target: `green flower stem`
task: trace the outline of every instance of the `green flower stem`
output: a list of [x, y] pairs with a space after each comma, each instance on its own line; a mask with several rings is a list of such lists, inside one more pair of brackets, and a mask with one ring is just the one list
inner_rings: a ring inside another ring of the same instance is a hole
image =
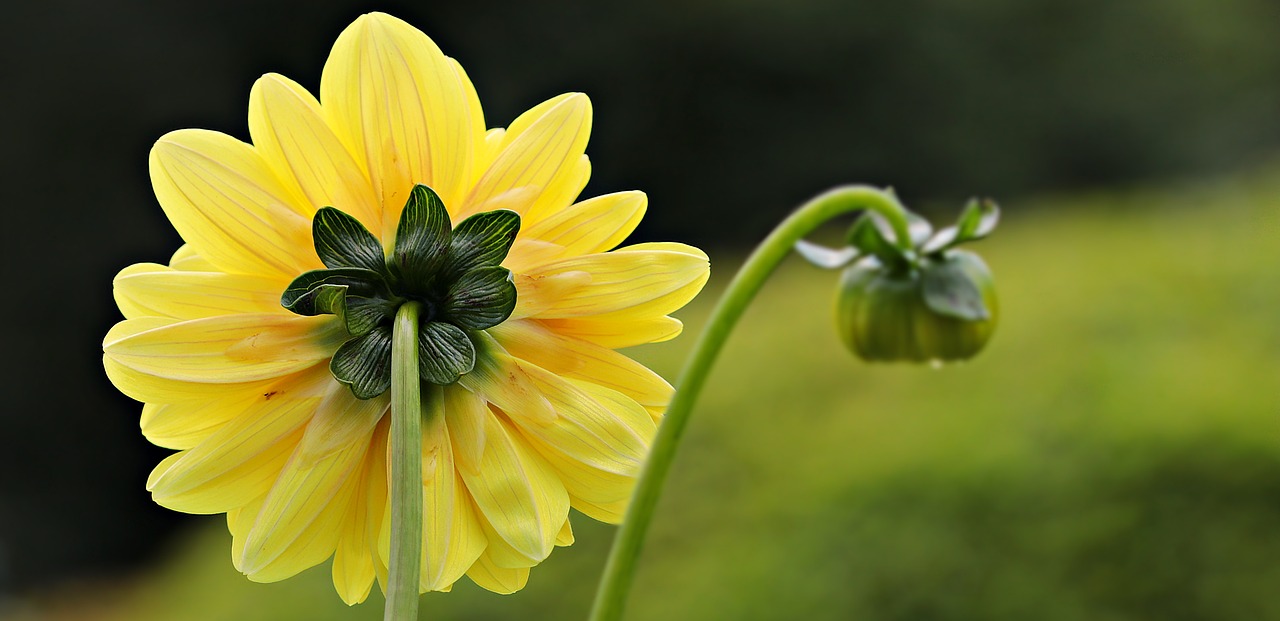
[[719, 353], [733, 328], [766, 279], [791, 252], [796, 242], [833, 217], [856, 210], [870, 210], [886, 216], [901, 239], [908, 239], [905, 211], [891, 193], [867, 186], [843, 186], [831, 190], [807, 202], [779, 225], [756, 249], [730, 283], [713, 312], [678, 380], [678, 387], [655, 438], [650, 455], [641, 474], [623, 522], [615, 538], [596, 596], [590, 616], [590, 621], [618, 621], [621, 617], [634, 575], [639, 553], [666, 478], [697, 398]]
[[390, 452], [391, 486], [391, 537], [384, 621], [417, 621], [423, 520], [422, 449], [422, 420], [418, 349], [419, 302], [407, 302], [399, 307], [393, 324], [391, 394]]

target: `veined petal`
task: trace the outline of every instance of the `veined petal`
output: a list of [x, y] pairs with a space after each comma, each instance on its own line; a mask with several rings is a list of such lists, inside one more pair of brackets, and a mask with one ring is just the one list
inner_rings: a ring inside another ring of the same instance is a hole
[[533, 563], [540, 562], [549, 555], [568, 513], [569, 499], [563, 485], [543, 458], [531, 449], [520, 435], [499, 417], [490, 414], [484, 417], [484, 434], [485, 444], [479, 470], [462, 469], [462, 476], [480, 512], [496, 534], [519, 553]]
[[335, 553], [332, 570], [334, 587], [347, 605], [359, 604], [368, 596], [377, 573], [377, 543], [387, 501], [386, 446], [389, 422], [385, 417], [376, 429], [365, 459], [365, 468], [358, 481], [359, 486], [352, 500], [342, 534]]
[[146, 403], [182, 403], [192, 400], [203, 400], [220, 396], [228, 392], [256, 392], [264, 394], [270, 391], [270, 386], [276, 382], [279, 378], [270, 378], [249, 382], [216, 384], [169, 379], [140, 372], [114, 361], [110, 356], [104, 354], [103, 359], [104, 369], [111, 383], [125, 395], [135, 400]]
[[[615, 316], [642, 317], [667, 314], [688, 302], [705, 283], [709, 275], [709, 262], [699, 250], [673, 243], [668, 247], [634, 250], [626, 249], [565, 259], [547, 264], [528, 276], [554, 278], [560, 275], [584, 272], [590, 275], [590, 284], [565, 291], [558, 299], [546, 300], [535, 316], [541, 318], [577, 317], [609, 313]], [[516, 279], [519, 296], [539, 296], [540, 291], [519, 289], [523, 281]]]
[[347, 514], [347, 506], [357, 487], [372, 433], [372, 428], [365, 437], [342, 449], [312, 463], [305, 463], [297, 450], [280, 472], [247, 536], [238, 567], [252, 580], [268, 582], [286, 578], [321, 562], [335, 552], [340, 536], [340, 526]]
[[464, 475], [478, 473], [486, 441], [485, 436], [486, 420], [492, 416], [486, 401], [470, 391], [457, 385], [444, 388], [444, 408], [446, 424], [449, 430], [456, 466]]
[[334, 381], [329, 388], [328, 393], [319, 404], [299, 446], [297, 458], [300, 466], [306, 466], [330, 455], [334, 452], [353, 445], [368, 442], [375, 428], [389, 409], [389, 396], [385, 395], [370, 399], [357, 399], [348, 387]]
[[228, 422], [236, 418], [272, 391], [262, 392], [258, 389], [224, 391], [204, 399], [194, 399], [173, 403], [145, 403], [139, 423], [142, 433], [151, 443], [167, 448], [182, 450], [193, 448]]
[[683, 325], [680, 320], [667, 316], [658, 316], [645, 319], [598, 319], [594, 317], [551, 319], [538, 320], [546, 327], [561, 335], [582, 340], [609, 349], [617, 349], [650, 343], [662, 342], [678, 336], [682, 331]]
[[448, 429], [442, 407], [443, 392], [438, 386], [423, 394], [424, 416], [424, 516], [421, 583], [421, 591], [435, 591], [447, 589], [462, 576], [484, 550], [487, 540], [483, 533], [472, 501], [456, 468]]
[[299, 193], [306, 197], [309, 210], [303, 214], [311, 217], [319, 207], [332, 206], [354, 217], [372, 231], [382, 231], [381, 203], [372, 191], [367, 172], [325, 121], [320, 105], [310, 93], [289, 79], [277, 74], [266, 74], [255, 83], [250, 95], [249, 116], [250, 134], [258, 151], [280, 178], [296, 184]]
[[510, 594], [522, 589], [527, 583], [530, 572], [529, 568], [506, 568], [497, 566], [487, 554], [482, 554], [468, 571], [467, 576], [473, 580], [478, 586], [495, 593], [502, 594]]
[[478, 332], [479, 337], [477, 358], [475, 368], [469, 373], [462, 375], [458, 381], [461, 386], [502, 409], [510, 416], [529, 420], [539, 424], [547, 424], [555, 418], [555, 413], [550, 402], [545, 398], [517, 360], [511, 357], [500, 344], [485, 332]]
[[288, 283], [278, 278], [218, 272], [183, 271], [154, 264], [136, 264], [123, 269], [113, 282], [116, 301], [125, 317], [153, 316], [170, 317], [183, 320], [244, 313], [289, 314], [280, 304], [280, 294]]
[[515, 358], [529, 362], [557, 375], [585, 380], [616, 391], [646, 406], [666, 406], [674, 389], [664, 379], [643, 365], [618, 352], [570, 337], [559, 335], [537, 321], [522, 320], [508, 322], [490, 329], [490, 334]]
[[458, 203], [471, 178], [474, 144], [483, 140], [483, 119], [472, 119], [474, 107], [466, 80], [427, 36], [400, 20], [378, 12], [361, 16], [338, 37], [322, 73], [321, 99], [327, 119], [349, 137], [354, 149], [367, 165], [372, 184], [384, 207], [382, 240], [388, 241], [413, 183], [430, 185], [451, 208]]
[[150, 175], [157, 198], [171, 222], [185, 241], [194, 247], [200, 256], [228, 272], [292, 277], [320, 266], [310, 245], [310, 224], [300, 198], [290, 195], [253, 147], [218, 132], [190, 129], [171, 132], [157, 141], [150, 154]]
[[180, 270], [187, 271], [195, 271], [212, 272], [221, 271], [216, 266], [197, 254], [194, 248], [189, 244], [184, 244], [171, 256], [169, 267]]
[[[248, 382], [281, 376], [313, 366], [331, 356], [346, 333], [340, 322], [331, 317], [298, 317], [270, 314], [243, 314], [197, 319], [152, 329], [112, 340], [110, 332], [103, 350], [113, 361], [142, 373], [169, 379], [220, 384]], [[142, 320], [127, 320], [124, 324]]]
[[586, 382], [573, 382], [533, 365], [525, 365], [526, 370], [555, 409], [558, 416], [550, 425], [536, 425], [520, 419], [511, 419], [529, 438], [555, 447], [566, 456], [598, 469], [628, 476], [635, 476], [647, 455], [648, 445], [656, 427], [648, 412], [622, 395]]
[[193, 448], [165, 459], [151, 474], [147, 486], [157, 504], [190, 513], [215, 513], [241, 506], [266, 493], [301, 437], [302, 429], [313, 413], [319, 399], [306, 396], [314, 391], [317, 384], [328, 381], [321, 373], [313, 372], [293, 377], [278, 384], [271, 397], [261, 397]]
[[[581, 188], [578, 184], [582, 178], [583, 156], [591, 129], [591, 107], [589, 99], [581, 93], [570, 93], [548, 100], [518, 117], [505, 132], [501, 149], [494, 161], [465, 199], [460, 216], [497, 209], [509, 209], [522, 215], [536, 211], [543, 205], [563, 206], [571, 202]], [[517, 196], [511, 192], [528, 188]]]
[[643, 192], [631, 191], [604, 195], [583, 201], [551, 214], [527, 227], [523, 237], [553, 243], [563, 248], [563, 254], [560, 258], [605, 252], [614, 248], [631, 234], [642, 219], [647, 207], [647, 197]]

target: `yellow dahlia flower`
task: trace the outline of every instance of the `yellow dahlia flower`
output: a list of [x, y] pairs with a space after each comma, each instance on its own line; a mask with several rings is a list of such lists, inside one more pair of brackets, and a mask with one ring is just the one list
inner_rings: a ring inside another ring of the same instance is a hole
[[319, 100], [286, 77], [265, 74], [252, 88], [249, 107], [250, 144], [213, 131], [184, 129], [162, 136], [150, 154], [150, 174], [158, 202], [185, 242], [167, 265], [137, 264], [122, 270], [113, 285], [124, 320], [111, 329], [103, 342], [106, 372], [119, 390], [144, 403], [141, 430], [155, 444], [179, 451], [158, 464], [146, 484], [158, 504], [186, 513], [227, 513], [236, 567], [254, 581], [277, 581], [332, 558], [333, 582], [347, 604], [365, 600], [376, 577], [385, 583], [389, 551], [387, 442], [389, 398], [382, 383], [389, 309], [409, 298], [427, 307], [422, 325], [424, 530], [420, 591], [447, 590], [464, 574], [486, 589], [507, 594], [519, 589], [554, 546], [572, 544], [569, 507], [608, 523], [620, 520], [652, 435], [673, 390], [667, 381], [614, 349], [673, 338], [682, 325], [668, 315], [697, 295], [708, 277], [708, 257], [696, 248], [672, 242], [614, 248], [634, 230], [647, 207], [644, 193], [624, 191], [574, 203], [589, 177], [590, 101], [582, 94], [566, 94], [537, 105], [503, 129], [486, 130], [479, 99], [462, 68], [422, 33], [389, 15], [363, 15], [340, 35], [323, 70]]

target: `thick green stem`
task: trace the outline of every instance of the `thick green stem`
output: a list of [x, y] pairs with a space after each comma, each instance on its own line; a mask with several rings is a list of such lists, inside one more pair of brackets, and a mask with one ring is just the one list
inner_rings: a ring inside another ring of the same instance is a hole
[[796, 242], [832, 218], [845, 213], [864, 209], [885, 215], [901, 238], [907, 238], [905, 211], [892, 194], [867, 186], [843, 186], [829, 191], [806, 203], [779, 225], [754, 251], [731, 282], [713, 312], [678, 380], [678, 388], [660, 426], [623, 522], [617, 534], [598, 589], [590, 617], [590, 621], [617, 621], [621, 617], [634, 575], [639, 553], [662, 489], [694, 404], [705, 383], [714, 362], [733, 328], [766, 279], [791, 252]]
[[422, 446], [422, 423], [418, 347], [419, 303], [409, 302], [399, 307], [393, 327], [390, 442], [391, 498], [391, 537], [384, 621], [417, 621], [423, 519]]

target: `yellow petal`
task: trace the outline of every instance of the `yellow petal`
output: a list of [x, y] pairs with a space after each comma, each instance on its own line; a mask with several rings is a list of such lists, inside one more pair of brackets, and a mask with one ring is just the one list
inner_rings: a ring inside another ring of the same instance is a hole
[[430, 480], [424, 487], [424, 516], [421, 581], [419, 589], [425, 592], [446, 589], [462, 576], [484, 550], [486, 543], [473, 503], [455, 467], [449, 432], [443, 412], [436, 408], [443, 398], [442, 391], [437, 387], [424, 393], [424, 446], [433, 454], [423, 456], [425, 461], [433, 464], [434, 473], [423, 473]]
[[249, 126], [253, 142], [265, 161], [284, 179], [296, 184], [299, 193], [306, 197], [309, 217], [320, 207], [332, 206], [356, 218], [372, 231], [382, 231], [381, 203], [373, 191], [367, 173], [325, 121], [319, 104], [311, 94], [288, 78], [275, 74], [266, 74], [255, 83], [250, 95]]
[[537, 424], [549, 424], [556, 416], [550, 403], [541, 393], [517, 360], [511, 357], [494, 339], [484, 332], [478, 332], [479, 347], [484, 351], [477, 356], [475, 369], [461, 376], [458, 383], [463, 387], [502, 409], [510, 416], [531, 421]]
[[376, 429], [365, 459], [365, 467], [358, 482], [359, 487], [351, 503], [346, 523], [334, 557], [332, 572], [335, 589], [349, 606], [361, 602], [368, 596], [378, 571], [377, 543], [383, 521], [387, 500], [386, 445], [389, 422], [385, 417]]
[[332, 317], [300, 317], [270, 314], [242, 314], [196, 319], [156, 328], [121, 338], [109, 339], [104, 344], [104, 351], [113, 361], [142, 373], [175, 380], [212, 383], [239, 383], [278, 377], [308, 368], [330, 357], [345, 336], [345, 329]]
[[167, 404], [148, 403], [144, 406], [140, 422], [142, 433], [151, 442], [159, 446], [180, 450], [190, 449], [218, 430], [222, 425], [235, 418], [257, 402], [263, 399], [263, 394], [256, 390], [241, 390], [212, 395], [208, 398], [191, 400]]
[[303, 427], [314, 411], [318, 401], [316, 397], [294, 396], [295, 391], [304, 395], [313, 392], [315, 384], [330, 381], [317, 371], [282, 382], [275, 396], [257, 400], [195, 447], [165, 460], [153, 472], [146, 485], [155, 501], [163, 506], [190, 513], [216, 513], [240, 506], [266, 493], [301, 437]]
[[541, 316], [561, 300], [573, 295], [578, 295], [591, 284], [592, 278], [591, 274], [585, 271], [570, 271], [551, 274], [528, 275], [520, 273], [509, 267], [513, 272], [513, 280], [517, 290], [517, 301], [509, 320], [513, 320], [533, 316]]
[[570, 520], [566, 519], [556, 539], [555, 545], [559, 547], [564, 547], [572, 545], [575, 539], [572, 530]]
[[530, 320], [507, 321], [488, 330], [489, 334], [512, 356], [531, 363], [558, 375], [585, 380], [622, 393], [642, 405], [666, 406], [674, 389], [664, 379], [643, 365], [618, 352], [554, 332], [538, 321]]
[[358, 160], [366, 161], [371, 183], [384, 208], [383, 241], [391, 240], [410, 188], [417, 182], [432, 186], [449, 209], [455, 209], [470, 181], [474, 144], [483, 140], [483, 118], [473, 118], [474, 105], [465, 80], [428, 37], [399, 19], [375, 12], [360, 17], [340, 34], [324, 67], [321, 83], [321, 100], [327, 120], [348, 137]]
[[323, 561], [333, 554], [339, 541], [350, 500], [358, 488], [366, 454], [370, 446], [370, 435], [326, 457], [311, 463], [304, 463], [297, 450], [281, 471], [270, 491], [246, 540], [239, 567], [251, 580], [269, 582], [286, 578]]
[[335, 381], [331, 383], [327, 394], [317, 408], [314, 417], [309, 423], [298, 450], [298, 459], [300, 467], [312, 464], [340, 449], [356, 444], [368, 442], [373, 431], [389, 408], [389, 396], [385, 394], [371, 399], [357, 399], [348, 387]]
[[[666, 315], [687, 303], [705, 283], [709, 274], [709, 263], [701, 251], [673, 243], [670, 247], [634, 250], [623, 250], [575, 257], [550, 263], [529, 274], [533, 277], [554, 278], [562, 274], [584, 272], [590, 275], [590, 284], [566, 291], [557, 298], [550, 300], [534, 316], [541, 318], [576, 317], [603, 314], [639, 318]], [[521, 290], [522, 280], [516, 279], [518, 296], [530, 295], [537, 296], [542, 292]]]
[[583, 340], [605, 348], [616, 349], [650, 343], [662, 342], [677, 337], [682, 331], [683, 325], [680, 320], [667, 316], [659, 316], [643, 319], [599, 319], [595, 317], [551, 319], [538, 320], [544, 325], [555, 332], [564, 336]]
[[[572, 93], [559, 96], [537, 106], [517, 118], [503, 135], [501, 149], [494, 161], [465, 199], [463, 208], [458, 214], [461, 218], [474, 213], [501, 208], [510, 209], [523, 215], [541, 209], [558, 208], [570, 203], [580, 190], [583, 179], [583, 156], [591, 128], [591, 107], [589, 99], [581, 93]], [[510, 192], [527, 188], [519, 200], [512, 200]]]
[[564, 249], [562, 256], [558, 258], [605, 252], [615, 247], [629, 236], [644, 216], [647, 206], [647, 197], [643, 192], [631, 191], [604, 195], [583, 201], [549, 215], [522, 231], [522, 237], [556, 244]]
[[549, 556], [568, 513], [569, 499], [563, 485], [542, 457], [533, 451], [521, 436], [495, 415], [484, 416], [484, 433], [485, 445], [478, 472], [463, 471], [462, 476], [479, 510], [494, 532], [519, 553], [534, 564]]
[[479, 586], [494, 593], [503, 594], [510, 594], [520, 590], [527, 584], [529, 573], [529, 568], [508, 568], [498, 567], [486, 554], [480, 556], [466, 574]]
[[156, 196], [169, 219], [182, 237], [198, 254], [224, 271], [248, 274], [276, 275], [291, 278], [304, 271], [321, 267], [311, 242], [310, 220], [300, 212], [299, 200], [282, 187], [266, 163], [252, 147], [221, 133], [190, 129], [167, 133], [153, 147], [150, 157], [150, 174]]
[[121, 271], [113, 282], [115, 299], [125, 317], [156, 316], [190, 319], [245, 313], [290, 314], [280, 305], [280, 295], [288, 283], [278, 278], [217, 272], [182, 271], [154, 264], [135, 264]]
[[104, 355], [103, 359], [104, 369], [109, 379], [115, 387], [128, 397], [146, 403], [176, 403], [214, 398], [229, 392], [268, 393], [279, 378], [269, 378], [252, 382], [215, 384], [168, 379], [140, 372], [112, 360], [110, 356]]
[[558, 416], [550, 425], [531, 424], [520, 419], [512, 419], [528, 437], [554, 447], [566, 456], [598, 469], [628, 476], [635, 476], [644, 461], [655, 426], [647, 412], [625, 396], [589, 383], [569, 381], [533, 365], [526, 365], [526, 370], [553, 406]]
[[456, 465], [461, 473], [478, 473], [486, 441], [485, 436], [485, 420], [492, 416], [486, 400], [459, 386], [449, 386], [444, 391], [444, 407], [445, 417], [453, 447]]
[[169, 266], [175, 269], [186, 271], [202, 271], [206, 272], [219, 270], [216, 266], [197, 254], [192, 246], [188, 244], [184, 244], [173, 254], [170, 260]]

